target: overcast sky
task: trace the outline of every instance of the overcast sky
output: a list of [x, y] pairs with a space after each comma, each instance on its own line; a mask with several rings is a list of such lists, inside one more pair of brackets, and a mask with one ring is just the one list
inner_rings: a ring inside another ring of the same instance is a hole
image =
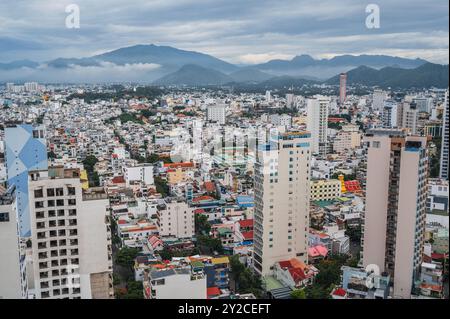
[[[122, 47], [138, 44], [170, 45], [182, 49], [198, 51], [216, 56], [229, 62], [247, 64], [264, 62], [276, 58], [286, 59], [301, 54], [309, 54], [317, 58], [329, 57], [344, 54], [386, 54], [414, 58], [419, 57], [434, 62], [447, 64], [449, 57], [449, 0], [385, 0], [381, 1], [339, 0], [182, 0], [0, 0], [0, 63], [20, 59], [44, 61], [60, 57], [85, 57]], [[65, 25], [67, 4], [77, 3], [81, 11], [81, 29], [67, 29]], [[370, 3], [378, 3], [381, 13], [381, 25], [379, 29], [367, 29], [365, 23], [367, 15], [365, 8]]]

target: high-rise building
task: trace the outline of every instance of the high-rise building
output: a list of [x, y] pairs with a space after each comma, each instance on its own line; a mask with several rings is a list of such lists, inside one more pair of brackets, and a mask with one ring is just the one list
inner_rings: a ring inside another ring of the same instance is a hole
[[47, 169], [48, 165], [46, 141], [45, 137], [44, 126], [39, 126], [33, 127], [32, 125], [24, 124], [5, 127], [5, 149], [8, 186], [15, 185], [16, 189], [17, 205], [19, 220], [20, 232], [21, 236], [26, 237], [30, 236], [30, 222], [28, 200], [28, 172], [31, 170], [38, 170]]
[[79, 169], [66, 169], [62, 167], [52, 167], [47, 170], [31, 171], [29, 175], [29, 197], [32, 232], [32, 249], [34, 292], [37, 299], [44, 298], [57, 299], [61, 298], [78, 299], [107, 299], [113, 297], [112, 276], [112, 261], [109, 201], [107, 195], [102, 188], [90, 189], [83, 192]]
[[266, 91], [266, 101], [267, 103], [271, 103], [272, 102], [271, 91]]
[[386, 100], [388, 96], [386, 92], [381, 90], [375, 90], [373, 94], [373, 102], [372, 106], [373, 110], [377, 111], [381, 111], [383, 109], [385, 100]]
[[363, 266], [376, 265], [381, 272], [387, 272], [393, 280], [394, 298], [409, 298], [411, 294], [415, 280], [417, 280], [423, 253], [425, 228], [428, 167], [428, 160], [427, 137], [407, 136], [404, 131], [398, 130], [379, 129], [369, 131], [364, 139], [368, 150], [367, 155], [366, 208], [364, 216], [363, 239]]
[[3, 190], [0, 185], [0, 274], [0, 299], [20, 299], [27, 298], [27, 292], [28, 290], [26, 276], [26, 267], [24, 250], [21, 241], [18, 230], [18, 222], [16, 216], [16, 206], [15, 187], [13, 186], [7, 190]]
[[383, 128], [397, 128], [398, 126], [398, 121], [397, 123], [398, 117], [398, 107], [397, 102], [396, 102], [392, 100], [389, 100], [385, 101], [383, 110], [382, 115]]
[[320, 96], [316, 96], [313, 98], [307, 100], [307, 130], [311, 132], [312, 138], [312, 151], [314, 154], [318, 154], [325, 157], [327, 153], [327, 141], [328, 117], [330, 101], [330, 97]]
[[266, 144], [259, 144], [255, 166], [255, 199], [254, 230], [254, 267], [257, 273], [264, 276], [271, 272], [271, 268], [277, 262], [294, 258], [307, 262], [307, 238], [309, 223], [310, 177], [310, 165], [311, 153], [310, 149], [311, 137], [310, 132], [288, 132], [280, 134], [272, 131], [270, 141]]
[[448, 90], [445, 95], [444, 108], [443, 118], [442, 137], [441, 149], [440, 170], [440, 178], [448, 180], [449, 150], [449, 117], [448, 94]]
[[412, 135], [418, 134], [419, 112], [415, 103], [411, 102], [402, 102], [398, 108], [397, 123], [399, 127], [407, 129]]
[[343, 105], [346, 100], [347, 84], [347, 74], [345, 73], [341, 73], [340, 76], [340, 104]]
[[14, 83], [6, 83], [6, 91], [9, 92], [13, 92], [14, 88]]
[[213, 122], [223, 125], [226, 123], [226, 105], [224, 104], [217, 104], [215, 105], [209, 105], [207, 109], [207, 120]]
[[293, 94], [286, 94], [286, 107], [292, 109], [290, 108], [295, 108], [296, 106], [296, 96]]

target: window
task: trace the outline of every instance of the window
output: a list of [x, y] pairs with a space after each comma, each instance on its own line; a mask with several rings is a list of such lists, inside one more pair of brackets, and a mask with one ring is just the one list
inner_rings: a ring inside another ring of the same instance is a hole
[[0, 213], [0, 222], [9, 222], [9, 213]]
[[64, 192], [63, 188], [56, 188], [56, 196], [64, 196]]
[[68, 195], [73, 196], [76, 194], [75, 187], [68, 187]]
[[50, 188], [48, 189], [47, 190], [47, 197], [51, 197], [55, 196], [55, 190], [51, 188]]
[[38, 190], [34, 190], [34, 197], [37, 198], [42, 198], [43, 196], [43, 190], [41, 189], [36, 189]]

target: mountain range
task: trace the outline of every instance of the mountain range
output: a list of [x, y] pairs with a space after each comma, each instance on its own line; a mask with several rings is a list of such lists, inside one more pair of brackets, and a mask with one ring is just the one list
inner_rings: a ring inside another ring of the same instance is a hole
[[230, 83], [261, 84], [279, 86], [297, 85], [311, 83], [338, 84], [338, 73], [348, 72], [348, 83], [386, 87], [448, 87], [448, 65], [433, 64], [421, 59], [411, 59], [382, 55], [347, 55], [337, 56], [330, 59], [315, 59], [308, 55], [299, 55], [290, 60], [273, 60], [266, 63], [248, 66], [238, 66], [203, 53], [182, 50], [167, 46], [139, 45], [122, 48], [90, 57], [78, 58], [62, 58], [40, 63], [28, 60], [0, 63], [0, 81], [76, 82], [135, 82], [152, 83], [156, 85], [186, 85], [190, 86], [213, 85], [221, 85]]

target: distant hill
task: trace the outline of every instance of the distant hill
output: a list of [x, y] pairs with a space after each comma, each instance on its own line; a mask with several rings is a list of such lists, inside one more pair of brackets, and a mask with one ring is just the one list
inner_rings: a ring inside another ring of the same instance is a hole
[[257, 70], [277, 75], [281, 75], [300, 76], [304, 77], [306, 76], [326, 79], [336, 74], [348, 71], [362, 65], [377, 69], [390, 66], [408, 69], [418, 67], [428, 62], [421, 59], [410, 59], [381, 55], [359, 55], [361, 56], [347, 55], [337, 56], [330, 59], [322, 59], [316, 60], [308, 55], [295, 56], [292, 60], [274, 60], [254, 66]]
[[274, 77], [275, 76], [260, 71], [256, 69], [252, 68], [244, 68], [230, 74], [229, 76], [236, 82], [241, 83], [245, 82], [246, 83], [257, 83], [265, 81], [270, 79]]
[[302, 78], [298, 78], [290, 76], [280, 76], [278, 77], [274, 77], [270, 79], [259, 84], [259, 86], [271, 87], [276, 88], [285, 88], [293, 86], [294, 87], [300, 87], [304, 85], [313, 84], [319, 83], [319, 82], [307, 79]]
[[154, 64], [159, 65], [168, 70], [168, 72], [172, 72], [185, 65], [190, 64], [194, 64], [228, 73], [238, 70], [238, 67], [209, 55], [197, 52], [182, 50], [167, 46], [158, 46], [151, 44], [149, 45], [138, 45], [122, 48], [88, 58], [74, 59], [58, 59], [48, 62], [49, 65], [55, 67], [66, 67], [70, 65], [93, 66], [100, 65], [101, 62], [109, 62], [119, 65], [143, 63]]
[[[326, 59], [315, 59], [308, 55], [300, 55], [290, 60], [274, 60], [261, 64], [249, 66], [238, 66], [200, 52], [182, 50], [172, 47], [149, 44], [126, 47], [89, 57], [60, 58], [40, 63], [28, 60], [0, 63], [0, 82], [18, 82], [35, 81], [45, 83], [100, 83], [125, 82], [154, 83], [157, 79], [166, 82], [201, 85], [217, 83], [233, 83], [237, 85], [262, 85], [279, 87], [303, 85], [307, 80], [330, 83], [336, 83], [336, 75], [342, 72], [348, 72], [355, 83], [371, 85], [407, 87], [411, 85], [428, 86], [442, 86], [449, 81], [444, 79], [448, 71], [448, 66], [432, 65], [421, 59], [411, 59], [382, 55], [344, 55]], [[414, 69], [418, 71], [407, 72]]]
[[[414, 69], [406, 69], [390, 67], [386, 67], [378, 70], [365, 66], [361, 66], [348, 72], [347, 75], [347, 80], [348, 84], [359, 84], [369, 86], [379, 86], [385, 88], [389, 87], [396, 88], [409, 88], [413, 87], [420, 88], [428, 88], [430, 87], [445, 88], [449, 86], [449, 66], [430, 63], [427, 63]], [[339, 75], [337, 75], [324, 82], [327, 84], [339, 84]]]
[[201, 86], [218, 85], [222, 85], [228, 83], [233, 82], [233, 79], [229, 76], [221, 72], [214, 70], [205, 68], [197, 65], [190, 64], [182, 67], [182, 68], [175, 72], [165, 76], [153, 82], [153, 84], [157, 85], [190, 86]]

